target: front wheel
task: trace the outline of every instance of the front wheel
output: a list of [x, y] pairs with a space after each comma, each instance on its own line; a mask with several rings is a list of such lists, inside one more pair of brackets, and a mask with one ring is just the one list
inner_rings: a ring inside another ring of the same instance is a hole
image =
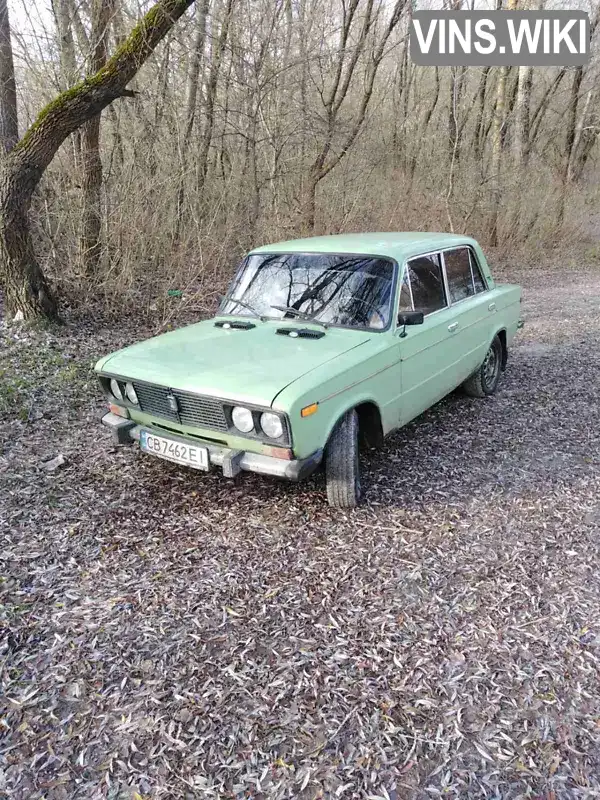
[[463, 383], [463, 389], [469, 396], [481, 398], [494, 394], [498, 386], [502, 367], [503, 352], [502, 345], [498, 336], [496, 336], [491, 345], [482, 364], [475, 373]]
[[355, 410], [350, 410], [341, 419], [332, 433], [327, 446], [325, 464], [327, 496], [330, 505], [337, 508], [355, 508], [359, 503], [362, 495], [360, 477], [359, 450], [359, 423], [358, 416]]

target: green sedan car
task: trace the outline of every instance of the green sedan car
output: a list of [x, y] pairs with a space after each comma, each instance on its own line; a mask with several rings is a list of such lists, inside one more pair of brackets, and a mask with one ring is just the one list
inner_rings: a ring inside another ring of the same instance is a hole
[[243, 260], [216, 316], [120, 350], [101, 359], [95, 367], [110, 408], [101, 420], [119, 444], [138, 442], [142, 451], [204, 472], [219, 466], [226, 477], [233, 478], [242, 470], [298, 481], [324, 465], [328, 500], [334, 507], [355, 507], [361, 499], [360, 445], [378, 446], [386, 435], [403, 426], [462, 384], [468, 395], [482, 398], [494, 394], [507, 361], [508, 347], [521, 325], [521, 287], [495, 284], [480, 245], [470, 237], [440, 233], [405, 232], [334, 235], [283, 242], [253, 249]]

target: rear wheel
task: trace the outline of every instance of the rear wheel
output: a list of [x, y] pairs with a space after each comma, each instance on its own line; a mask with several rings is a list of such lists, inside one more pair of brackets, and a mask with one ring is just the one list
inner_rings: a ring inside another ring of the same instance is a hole
[[482, 398], [494, 394], [498, 386], [502, 367], [503, 354], [502, 345], [498, 336], [496, 336], [491, 345], [482, 364], [474, 374], [464, 382], [463, 387], [464, 391], [469, 395], [473, 397]]
[[327, 497], [330, 505], [337, 508], [352, 508], [358, 506], [362, 494], [360, 478], [359, 447], [359, 424], [358, 415], [355, 410], [349, 410], [338, 423], [331, 436], [326, 449], [325, 469], [326, 475]]

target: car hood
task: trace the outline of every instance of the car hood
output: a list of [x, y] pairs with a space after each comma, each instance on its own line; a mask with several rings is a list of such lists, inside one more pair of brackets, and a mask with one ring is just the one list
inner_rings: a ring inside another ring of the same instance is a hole
[[[225, 329], [215, 326], [214, 320], [208, 320], [148, 339], [116, 352], [100, 360], [96, 366], [97, 371], [125, 378], [157, 384], [195, 393], [259, 405], [270, 406], [281, 391], [291, 383], [312, 370], [369, 341], [374, 335], [365, 331], [331, 328], [319, 339], [293, 338], [275, 333], [278, 328], [299, 328], [304, 326], [281, 321], [257, 322], [255, 328], [248, 330]], [[317, 326], [311, 325], [310, 330], [322, 330]]]

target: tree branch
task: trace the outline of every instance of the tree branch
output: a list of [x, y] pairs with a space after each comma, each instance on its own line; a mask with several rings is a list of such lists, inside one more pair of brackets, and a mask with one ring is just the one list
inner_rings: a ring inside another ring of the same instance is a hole
[[41, 111], [37, 118], [10, 154], [14, 167], [26, 169], [29, 187], [31, 193], [63, 141], [73, 132], [119, 97], [130, 97], [135, 95], [126, 86], [174, 24], [185, 12], [194, 0], [159, 0], [142, 19], [102, 69], [61, 94]]

